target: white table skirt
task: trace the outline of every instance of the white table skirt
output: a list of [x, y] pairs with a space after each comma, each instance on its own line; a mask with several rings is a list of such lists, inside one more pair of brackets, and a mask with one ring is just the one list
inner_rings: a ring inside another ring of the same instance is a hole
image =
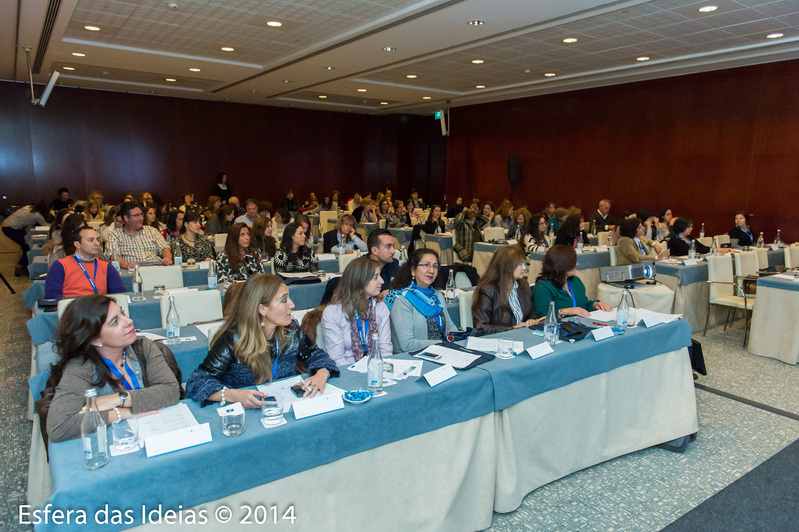
[[751, 353], [760, 356], [774, 358], [783, 362], [796, 365], [799, 361], [799, 329], [796, 322], [799, 311], [799, 291], [785, 290], [769, 287], [757, 286], [757, 302], [753, 312], [748, 349]]
[[[642, 308], [662, 313], [672, 313], [674, 298], [674, 292], [663, 284], [649, 285], [642, 283], [635, 283], [635, 288], [629, 291], [634, 300], [634, 306], [637, 308]], [[600, 283], [597, 289], [598, 299], [608, 304], [613, 307], [617, 307], [621, 299], [621, 295], [624, 290], [623, 288], [605, 283]], [[633, 301], [628, 300], [628, 304], [633, 307]]]

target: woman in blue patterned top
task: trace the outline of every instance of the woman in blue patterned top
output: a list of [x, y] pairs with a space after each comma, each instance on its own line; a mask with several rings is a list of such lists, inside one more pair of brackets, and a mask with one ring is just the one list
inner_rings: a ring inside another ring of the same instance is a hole
[[219, 254], [216, 261], [217, 265], [218, 282], [227, 282], [242, 281], [257, 273], [264, 273], [262, 263], [260, 262], [258, 250], [251, 244], [250, 229], [243, 221], [233, 225], [228, 232], [224, 251]]
[[203, 406], [215, 401], [223, 404], [240, 402], [246, 408], [260, 408], [264, 393], [248, 387], [308, 372], [310, 376], [303, 381], [306, 397], [322, 393], [329, 377], [339, 376], [339, 370], [330, 357], [302, 332], [290, 313], [294, 307], [285, 284], [277, 276], [262, 274], [249, 278], [237, 298], [236, 305], [214, 337], [207, 357], [192, 374], [187, 383], [187, 395]]

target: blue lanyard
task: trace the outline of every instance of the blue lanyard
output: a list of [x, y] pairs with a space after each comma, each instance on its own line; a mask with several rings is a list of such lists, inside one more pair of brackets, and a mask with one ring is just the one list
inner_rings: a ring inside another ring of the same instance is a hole
[[643, 244], [640, 240], [636, 239], [636, 241], [638, 244], [639, 249], [641, 253], [641, 254], [646, 255], [646, 250]]
[[573, 304], [573, 308], [577, 306], [576, 302], [576, 298], [569, 279], [567, 279], [568, 289], [569, 294], [571, 298]]
[[358, 332], [363, 348], [363, 353], [365, 357], [368, 351], [367, 342], [367, 336], [369, 324], [369, 317], [365, 321], [365, 325], [362, 330], [360, 318], [358, 313], [356, 313], [356, 323]]
[[133, 371], [127, 362], [127, 350], [123, 351], [124, 357], [124, 366], [130, 379], [131, 385], [126, 381], [120, 371], [116, 367], [113, 362], [106, 358], [102, 357], [104, 361], [114, 376], [120, 381], [121, 381], [125, 388], [129, 390], [138, 389], [141, 387]]
[[749, 236], [751, 242], [754, 242], [753, 234], [749, 231], [745, 229], [741, 228], [742, 231]]
[[276, 380], [278, 371], [279, 345], [278, 344], [277, 338], [275, 338], [275, 358], [273, 363], [272, 378], [273, 381]]
[[690, 247], [692, 243], [693, 242], [689, 242], [682, 237], [683, 236], [678, 236], [678, 238], [684, 242]]
[[441, 313], [435, 316], [436, 323], [441, 331], [442, 339], [445, 339], [444, 329], [444, 325], [441, 317]]
[[[90, 276], [85, 268], [81, 262], [77, 257], [73, 255], [73, 257], [85, 275], [94, 291], [94, 293], [98, 293], [98, 289], [94, 280]], [[95, 270], [94, 275], [96, 280], [98, 268], [98, 261], [95, 257]]]

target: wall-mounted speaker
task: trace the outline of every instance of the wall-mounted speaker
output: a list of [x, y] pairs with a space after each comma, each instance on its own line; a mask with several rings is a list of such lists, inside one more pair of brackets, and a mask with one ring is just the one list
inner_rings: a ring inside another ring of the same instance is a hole
[[510, 156], [508, 162], [508, 179], [511, 185], [515, 184], [517, 181], [519, 173], [519, 168], [518, 161], [516, 156]]

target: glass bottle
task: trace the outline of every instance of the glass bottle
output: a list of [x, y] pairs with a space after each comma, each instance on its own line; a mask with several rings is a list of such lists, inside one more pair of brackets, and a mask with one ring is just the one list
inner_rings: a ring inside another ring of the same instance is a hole
[[176, 308], [174, 296], [169, 296], [169, 308], [166, 319], [167, 339], [165, 343], [170, 344], [176, 344], [180, 342], [180, 319]]
[[703, 222], [701, 225], [700, 233], [699, 237], [702, 238], [704, 238], [705, 234], [705, 225]]
[[627, 301], [627, 290], [624, 290], [621, 295], [621, 299], [617, 308], [616, 322], [619, 330], [615, 330], [613, 331], [619, 334], [625, 334], [629, 319], [629, 305]]
[[177, 237], [176, 240], [175, 253], [173, 257], [174, 264], [179, 266], [182, 265], [182, 259], [183, 261], [180, 241], [180, 237]]
[[132, 300], [140, 301], [145, 299], [143, 295], [143, 280], [139, 270], [139, 266], [138, 264], [134, 267], [133, 290], [134, 294]]
[[690, 259], [694, 259], [696, 256], [696, 241], [692, 239], [688, 255]]
[[546, 342], [553, 346], [556, 344], [558, 337], [558, 330], [559, 326], [555, 309], [555, 305], [554, 301], [550, 301], [548, 313], [545, 320], [544, 327], [544, 337]]
[[763, 232], [760, 232], [759, 238], [758, 238], [756, 246], [757, 248], [761, 248], [765, 247]]
[[777, 232], [774, 243], [778, 246], [781, 244], [781, 238], [780, 229], [777, 229]]
[[106, 465], [109, 460], [106, 425], [99, 411], [96, 403], [97, 391], [94, 387], [85, 391], [86, 402], [81, 423], [81, 440], [83, 449], [84, 465], [86, 469], [93, 470], [98, 469]]
[[377, 332], [371, 335], [372, 343], [370, 351], [369, 349], [367, 364], [367, 390], [377, 394], [381, 393], [383, 388], [383, 360], [379, 348], [379, 338]]
[[213, 289], [217, 287], [217, 274], [216, 270], [215, 261], [211, 260], [209, 264], [208, 273], [207, 277], [208, 289]]
[[454, 270], [450, 269], [449, 273], [449, 277], [446, 285], [445, 296], [445, 300], [449, 303], [454, 301], [455, 297], [455, 289], [456, 287], [454, 279]]
[[598, 235], [597, 234], [597, 225], [596, 221], [595, 221], [591, 223], [591, 234], [594, 236]]

